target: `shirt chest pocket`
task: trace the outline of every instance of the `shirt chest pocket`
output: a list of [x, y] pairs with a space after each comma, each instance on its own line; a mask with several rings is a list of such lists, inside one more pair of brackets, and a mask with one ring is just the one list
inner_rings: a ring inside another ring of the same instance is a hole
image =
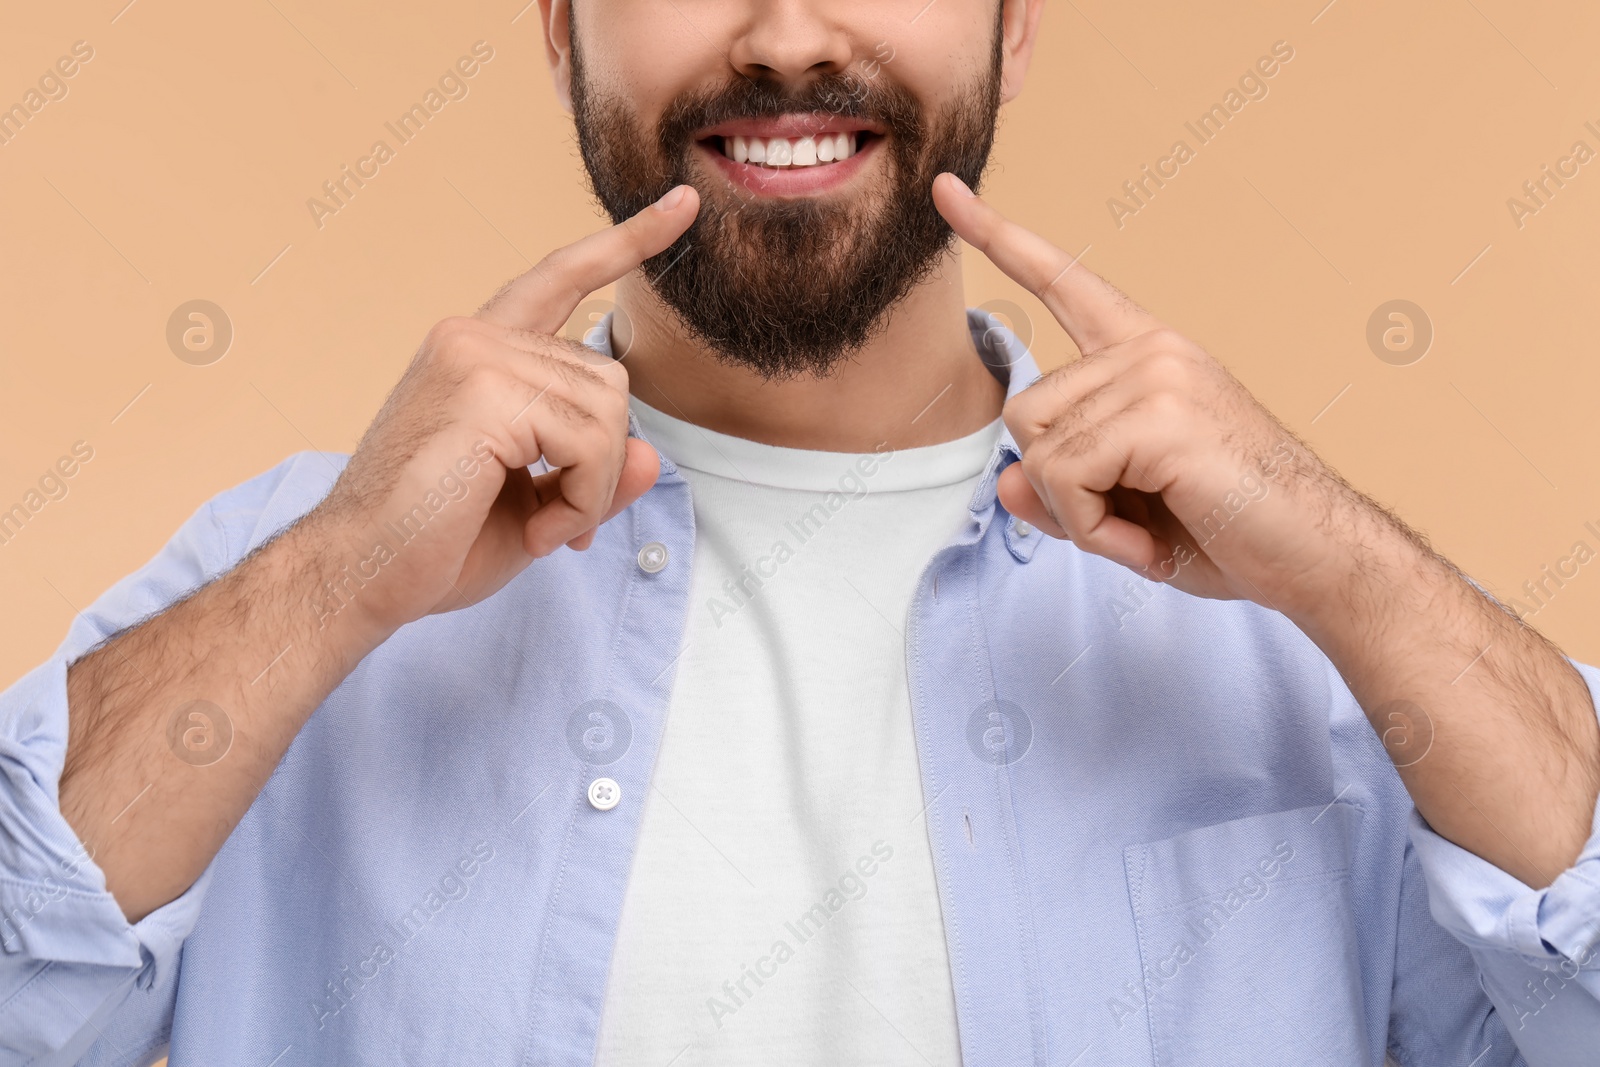
[[1221, 1064], [1256, 1065], [1287, 1063], [1370, 1064], [1363, 1020], [1356, 931], [1350, 899], [1349, 866], [1361, 812], [1350, 804], [1334, 803], [1249, 817], [1201, 828], [1165, 840], [1126, 847], [1124, 861], [1139, 943], [1147, 1017], [1155, 1067], [1197, 1067]]

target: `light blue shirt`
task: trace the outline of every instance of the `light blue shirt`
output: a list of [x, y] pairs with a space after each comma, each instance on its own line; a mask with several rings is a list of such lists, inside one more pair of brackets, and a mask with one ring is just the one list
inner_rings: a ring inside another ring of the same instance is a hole
[[[1550, 887], [1538, 891], [1434, 834], [1421, 820], [1372, 728], [1325, 656], [1286, 618], [1252, 604], [1195, 599], [1020, 525], [996, 504], [995, 479], [1018, 451], [1005, 433], [970, 503], [966, 526], [927, 563], [907, 621], [905, 663], [965, 1064], [986, 1065], [1374, 1064], [1572, 1067], [1600, 1060], [1600, 834]], [[313, 715], [222, 850], [189, 891], [130, 927], [59, 811], [56, 792], [67, 740], [66, 666], [89, 649], [227, 569], [325, 496], [345, 457], [305, 452], [202, 506], [150, 563], [112, 588], [75, 622], [59, 651], [0, 697], [0, 1063], [145, 1064], [169, 1046], [173, 1063], [244, 1067], [412, 1063], [590, 1065], [619, 913], [685, 625], [695, 530], [688, 486], [666, 456], [657, 486], [600, 531], [592, 549], [541, 558], [481, 605], [409, 624], [363, 661]], [[979, 311], [969, 314], [975, 348], [1013, 396], [1039, 375], [1020, 342]], [[615, 807], [590, 802], [589, 785], [603, 776], [621, 792]], [[1578, 665], [1594, 694], [1600, 671]]]

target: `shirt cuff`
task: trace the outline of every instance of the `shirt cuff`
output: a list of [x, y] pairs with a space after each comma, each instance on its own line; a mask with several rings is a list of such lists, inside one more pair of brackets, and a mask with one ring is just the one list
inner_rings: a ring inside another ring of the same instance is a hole
[[67, 741], [66, 655], [59, 652], [4, 693], [0, 714], [8, 727], [0, 736], [0, 973], [17, 968], [29, 973], [37, 963], [99, 966], [137, 976], [138, 985], [146, 989], [176, 961], [183, 941], [196, 923], [209, 878], [210, 868], [184, 893], [131, 925], [107, 887], [105, 877], [59, 809], [57, 788]]
[[[1438, 835], [1413, 808], [1411, 816], [1411, 836], [1429, 889], [1430, 909], [1435, 920], [1470, 947], [1515, 953], [1537, 967], [1555, 964], [1571, 979], [1580, 971], [1600, 972], [1600, 840], [1600, 807], [1598, 803], [1591, 820], [1591, 834], [1574, 865], [1559, 874], [1547, 888], [1534, 889], [1500, 868]], [[1591, 698], [1600, 708], [1600, 669], [1573, 662], [1590, 690]]]

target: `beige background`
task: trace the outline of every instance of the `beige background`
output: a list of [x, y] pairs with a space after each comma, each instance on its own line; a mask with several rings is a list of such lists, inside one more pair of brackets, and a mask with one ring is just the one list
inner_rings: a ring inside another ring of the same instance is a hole
[[[549, 249], [596, 227], [568, 121], [553, 102], [533, 10], [519, 16], [522, 0], [403, 5], [266, 0], [224, 5], [182, 0], [12, 5], [0, 43], [0, 107], [17, 100], [79, 39], [96, 54], [0, 153], [0, 511], [17, 502], [80, 439], [95, 455], [0, 553], [0, 685], [48, 655], [77, 608], [146, 559], [203, 500], [303, 447], [349, 450], [431, 322], [466, 311]], [[1600, 14], [1593, 4], [1466, 0], [1405, 5], [1353, 0], [1237, 4], [1050, 0], [1030, 85], [1005, 115], [989, 189], [995, 203], [1072, 251], [1222, 358], [1267, 404], [1364, 489], [1397, 508], [1473, 576], [1509, 596], [1582, 539], [1600, 550], [1600, 477], [1595, 468], [1595, 246], [1600, 213], [1600, 163], [1589, 164], [1519, 229], [1505, 202], [1581, 139], [1600, 151], [1600, 66], [1592, 61]], [[305, 204], [384, 129], [480, 38], [496, 57], [321, 230]], [[1138, 213], [1116, 226], [1106, 200], [1188, 133], [1182, 125], [1208, 109], [1279, 39], [1296, 57]], [[1584, 567], [1534, 620], [1576, 657], [1600, 663], [1600, 561]], [[177, 305], [201, 297], [221, 305], [237, 332], [226, 358], [206, 367], [181, 363], [166, 344], [166, 322]], [[1437, 332], [1427, 356], [1409, 367], [1380, 362], [1365, 341], [1370, 313], [1396, 297], [1420, 304]], [[1040, 363], [1051, 366], [1071, 351], [1059, 327], [980, 258], [968, 258], [969, 303], [1008, 299], [1028, 307]], [[904, 4], [909, 20], [926, 0], [873, 0]]]

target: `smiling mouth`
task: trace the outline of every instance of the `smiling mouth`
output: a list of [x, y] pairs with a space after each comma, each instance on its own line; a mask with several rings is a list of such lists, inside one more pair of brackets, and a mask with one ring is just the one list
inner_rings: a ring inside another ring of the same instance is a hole
[[820, 167], [845, 161], [862, 151], [871, 141], [882, 137], [869, 129], [833, 133], [823, 133], [798, 137], [762, 137], [738, 135], [714, 135], [705, 139], [703, 144], [734, 162], [775, 169]]

